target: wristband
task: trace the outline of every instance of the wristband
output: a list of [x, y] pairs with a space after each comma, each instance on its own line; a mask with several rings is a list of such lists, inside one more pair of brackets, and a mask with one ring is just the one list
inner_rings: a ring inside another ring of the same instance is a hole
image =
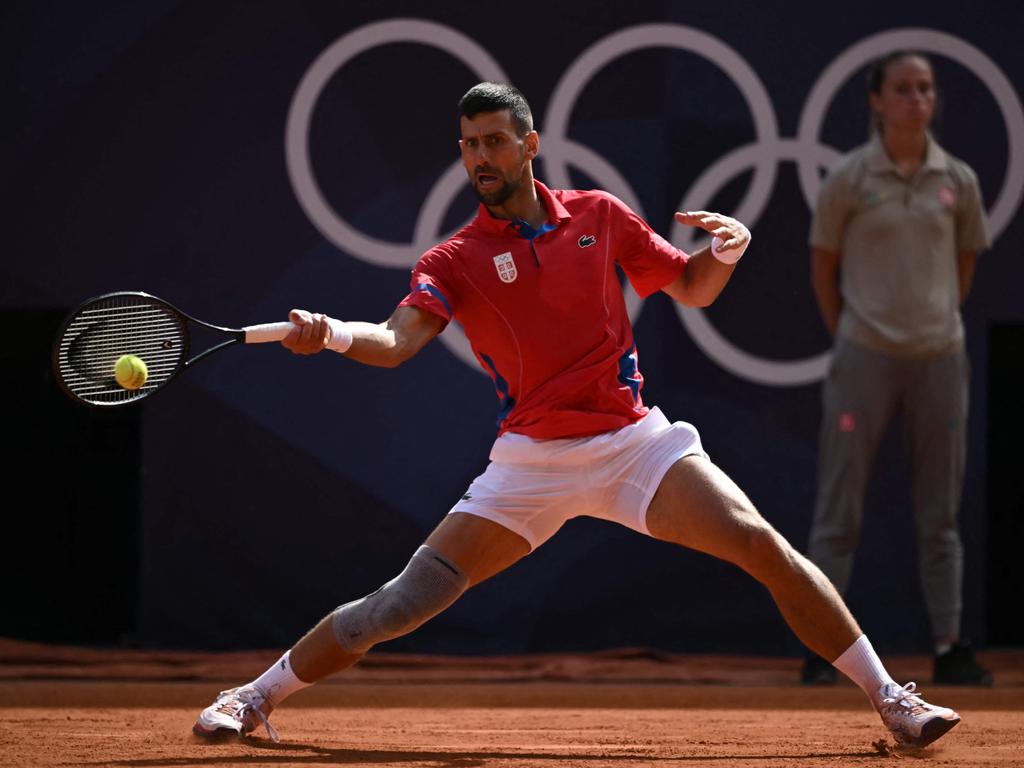
[[330, 340], [325, 347], [339, 353], [344, 353], [350, 348], [353, 342], [353, 334], [347, 323], [333, 318], [327, 318], [330, 331]]
[[712, 255], [719, 261], [728, 265], [733, 265], [740, 259], [750, 242], [750, 237], [740, 245], [726, 250], [722, 250], [723, 240], [717, 236], [714, 236], [710, 248]]

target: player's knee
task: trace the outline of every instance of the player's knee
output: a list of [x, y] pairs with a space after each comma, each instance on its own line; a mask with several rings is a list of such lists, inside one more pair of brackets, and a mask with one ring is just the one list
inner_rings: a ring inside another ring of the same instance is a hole
[[391, 639], [408, 633], [417, 628], [428, 618], [420, 615], [414, 602], [402, 594], [393, 594], [389, 600], [382, 600], [376, 617], [379, 628], [384, 639]]
[[747, 570], [762, 580], [769, 579], [774, 575], [792, 568], [798, 555], [789, 543], [762, 518], [750, 526], [745, 531], [744, 549], [745, 562], [740, 564]]
[[374, 645], [409, 633], [453, 603], [468, 588], [468, 578], [451, 562], [429, 547], [421, 545], [401, 574], [367, 597], [341, 606], [332, 614], [332, 625], [339, 643], [346, 652], [354, 654], [364, 653]]

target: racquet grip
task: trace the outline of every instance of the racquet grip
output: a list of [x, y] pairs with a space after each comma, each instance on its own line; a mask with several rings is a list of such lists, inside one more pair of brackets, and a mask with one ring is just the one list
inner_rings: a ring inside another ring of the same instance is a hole
[[[249, 344], [281, 341], [298, 326], [290, 322], [277, 322], [243, 327], [244, 343]], [[351, 331], [344, 322], [333, 318], [327, 318], [331, 329], [331, 341], [326, 347], [340, 353], [346, 352], [353, 342]]]
[[244, 343], [249, 344], [281, 341], [297, 326], [290, 322], [277, 322], [250, 326], [247, 326], [242, 329], [245, 333]]

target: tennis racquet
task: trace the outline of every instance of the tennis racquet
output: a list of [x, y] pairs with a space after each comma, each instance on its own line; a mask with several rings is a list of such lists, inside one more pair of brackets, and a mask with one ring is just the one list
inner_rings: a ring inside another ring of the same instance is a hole
[[[58, 384], [74, 400], [90, 406], [109, 407], [129, 405], [155, 393], [184, 371], [215, 352], [238, 343], [248, 344], [281, 341], [295, 326], [288, 321], [233, 329], [209, 324], [188, 315], [166, 301], [142, 292], [113, 292], [89, 299], [70, 313], [61, 325], [54, 344], [53, 367]], [[137, 355], [146, 365], [149, 374], [141, 388], [133, 390], [125, 389], [115, 381], [115, 364], [125, 354]], [[190, 358], [193, 332], [201, 328], [211, 331], [216, 338], [229, 337]]]

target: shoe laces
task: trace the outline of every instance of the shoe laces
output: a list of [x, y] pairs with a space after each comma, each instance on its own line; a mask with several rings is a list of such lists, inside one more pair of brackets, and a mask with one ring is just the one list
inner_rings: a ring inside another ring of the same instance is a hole
[[278, 733], [274, 727], [270, 724], [268, 715], [263, 712], [261, 705], [267, 700], [265, 695], [258, 689], [253, 687], [239, 689], [228, 695], [217, 709], [221, 713], [244, 720], [247, 713], [252, 712], [257, 716], [264, 726], [270, 739], [277, 744], [280, 740]]
[[886, 685], [883, 690], [884, 694], [882, 703], [901, 707], [913, 716], [927, 712], [927, 705], [917, 692], [915, 682], [910, 682], [903, 686], [893, 683]]

